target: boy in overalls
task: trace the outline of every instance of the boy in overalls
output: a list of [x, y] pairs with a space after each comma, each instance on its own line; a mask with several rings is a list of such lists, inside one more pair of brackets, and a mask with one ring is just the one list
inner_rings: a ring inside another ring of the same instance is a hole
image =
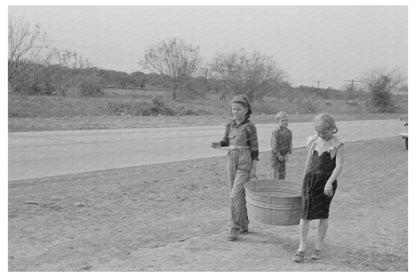
[[285, 179], [286, 175], [286, 163], [290, 154], [292, 153], [292, 132], [287, 128], [288, 124], [288, 115], [285, 111], [281, 111], [274, 116], [277, 122], [277, 129], [272, 132], [271, 143], [271, 166], [269, 175], [269, 179]]
[[227, 181], [230, 188], [231, 206], [231, 219], [232, 225], [231, 230], [227, 237], [230, 240], [236, 240], [239, 235], [243, 232], [248, 232], [248, 224], [249, 222], [247, 214], [244, 185], [251, 179], [256, 179], [256, 166], [259, 153], [256, 126], [248, 120], [252, 111], [247, 96], [241, 95], [233, 98], [231, 102], [232, 108], [232, 114], [233, 120], [227, 124], [224, 137], [220, 142], [215, 142], [210, 145], [214, 148], [229, 146], [230, 150], [227, 153], [226, 171], [227, 173]]

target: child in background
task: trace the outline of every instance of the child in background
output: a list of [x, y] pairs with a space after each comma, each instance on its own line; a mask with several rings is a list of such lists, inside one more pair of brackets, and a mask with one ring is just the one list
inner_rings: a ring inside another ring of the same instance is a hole
[[248, 219], [246, 206], [245, 191], [244, 185], [251, 179], [256, 179], [256, 166], [259, 153], [256, 126], [248, 120], [252, 111], [247, 96], [241, 95], [233, 98], [231, 102], [231, 112], [233, 120], [227, 124], [223, 141], [211, 143], [211, 147], [216, 148], [228, 146], [231, 148], [227, 153], [226, 168], [228, 184], [230, 188], [231, 208], [231, 219], [232, 223], [231, 230], [227, 238], [230, 240], [236, 240], [241, 233], [248, 232]]
[[300, 243], [298, 249], [293, 257], [294, 262], [303, 262], [305, 254], [309, 224], [311, 220], [319, 219], [318, 237], [311, 258], [317, 260], [322, 258], [321, 249], [322, 251], [322, 245], [328, 226], [329, 207], [337, 186], [337, 179], [343, 168], [344, 154], [344, 148], [343, 143], [334, 135], [338, 130], [335, 124], [334, 118], [328, 114], [320, 114], [315, 117], [314, 124], [317, 134], [308, 138], [307, 145], [308, 152], [305, 167], [305, 174], [302, 189], [302, 205], [300, 225], [299, 229], [300, 235]]
[[290, 154], [292, 153], [292, 135], [291, 131], [287, 128], [288, 124], [288, 115], [285, 111], [281, 111], [274, 116], [277, 122], [277, 129], [272, 133], [271, 144], [271, 167], [269, 175], [269, 179], [285, 179], [286, 175], [286, 163]]

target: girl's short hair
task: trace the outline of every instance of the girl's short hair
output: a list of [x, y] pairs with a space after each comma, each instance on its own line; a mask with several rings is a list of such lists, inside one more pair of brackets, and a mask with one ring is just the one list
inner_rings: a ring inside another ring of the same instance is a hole
[[321, 113], [321, 114], [316, 115], [314, 120], [317, 122], [319, 122], [324, 126], [325, 130], [334, 129], [333, 134], [334, 132], [334, 134], [338, 132], [338, 129], [335, 123], [335, 121], [333, 117], [330, 114], [326, 113]]
[[236, 103], [243, 105], [248, 110], [246, 116], [247, 120], [249, 118], [252, 113], [251, 105], [250, 104], [247, 96], [243, 95], [237, 95], [239, 96], [235, 96], [231, 101], [231, 104]]
[[288, 113], [284, 111], [282, 111], [278, 112], [275, 116], [275, 120], [278, 122], [284, 117], [288, 117]]

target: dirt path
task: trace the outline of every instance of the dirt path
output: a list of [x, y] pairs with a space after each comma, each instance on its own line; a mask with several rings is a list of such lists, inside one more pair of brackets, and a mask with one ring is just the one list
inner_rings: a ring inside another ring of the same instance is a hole
[[[236, 242], [230, 242], [224, 239], [229, 227], [228, 191], [224, 183], [224, 158], [213, 158], [112, 170], [23, 181], [9, 182], [9, 271], [311, 271], [315, 270], [340, 271], [362, 271], [407, 270], [407, 172], [407, 153], [400, 138], [384, 139], [346, 144], [346, 167], [339, 181], [339, 189], [333, 201], [330, 218], [330, 226], [325, 245], [325, 258], [320, 261], [307, 260], [301, 266], [292, 262], [291, 257], [297, 246], [297, 226], [283, 227], [262, 225], [251, 220], [250, 225], [251, 232]], [[288, 164], [288, 179], [300, 183], [305, 149], [296, 149]], [[266, 178], [268, 169], [268, 153], [261, 153], [258, 176]], [[312, 224], [310, 243], [311, 247], [317, 231], [316, 225]]]

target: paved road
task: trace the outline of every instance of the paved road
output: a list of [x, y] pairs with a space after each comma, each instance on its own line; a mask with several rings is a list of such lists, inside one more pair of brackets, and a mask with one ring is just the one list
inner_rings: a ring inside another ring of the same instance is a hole
[[[9, 133], [9, 180], [16, 180], [84, 172], [179, 161], [225, 155], [225, 151], [211, 149], [209, 146], [210, 142], [220, 140], [224, 131], [224, 126], [199, 126], [195, 127], [153, 128], [127, 129], [93, 130], [27, 132]], [[345, 142], [396, 136], [403, 131], [403, 123], [398, 120], [371, 120], [367, 121], [341, 121], [337, 123], [340, 130], [339, 135]], [[312, 123], [292, 123], [289, 127], [294, 135], [293, 143], [295, 148], [305, 146], [305, 138], [313, 133]], [[260, 147], [260, 151], [270, 151], [270, 140], [271, 132], [275, 128], [275, 124], [257, 124]]]

